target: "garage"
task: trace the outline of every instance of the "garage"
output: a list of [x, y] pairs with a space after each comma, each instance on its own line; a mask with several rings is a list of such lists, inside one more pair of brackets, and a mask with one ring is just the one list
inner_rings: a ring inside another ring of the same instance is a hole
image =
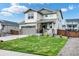
[[24, 35], [36, 34], [36, 27], [34, 26], [22, 26], [21, 29], [21, 33]]

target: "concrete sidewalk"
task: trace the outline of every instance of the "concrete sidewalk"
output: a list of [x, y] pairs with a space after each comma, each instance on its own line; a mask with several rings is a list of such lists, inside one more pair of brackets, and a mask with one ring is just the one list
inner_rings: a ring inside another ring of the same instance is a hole
[[26, 37], [28, 35], [9, 35], [11, 36], [6, 36], [0, 37], [0, 40], [7, 41], [8, 40], [12, 40], [18, 38]]
[[36, 55], [25, 53], [17, 52], [13, 51], [1, 50], [0, 51], [0, 56], [38, 56], [40, 55]]
[[61, 56], [79, 56], [79, 38], [71, 38], [69, 39], [68, 40], [68, 41], [64, 47], [59, 53], [58, 55]]

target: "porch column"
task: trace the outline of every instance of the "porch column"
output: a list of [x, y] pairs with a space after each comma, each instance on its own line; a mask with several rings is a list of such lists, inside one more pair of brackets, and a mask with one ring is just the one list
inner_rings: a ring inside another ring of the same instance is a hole
[[55, 23], [56, 24], [52, 23], [52, 29], [54, 29], [54, 30], [53, 34], [57, 34], [57, 24]]
[[55, 25], [56, 24], [52, 23], [52, 29], [54, 29]]
[[57, 21], [54, 25], [54, 33], [57, 34], [57, 30], [59, 25], [58, 25]]
[[41, 28], [40, 25], [40, 23], [38, 23], [37, 22], [36, 27], [37, 32], [39, 32]]

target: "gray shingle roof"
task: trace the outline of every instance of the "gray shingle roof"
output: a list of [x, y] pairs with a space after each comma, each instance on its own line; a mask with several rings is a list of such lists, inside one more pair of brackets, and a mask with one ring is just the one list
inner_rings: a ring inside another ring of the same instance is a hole
[[2, 20], [0, 20], [0, 23], [2, 23], [2, 25], [14, 26], [17, 26], [18, 28], [19, 24], [18, 23], [10, 21]]
[[66, 19], [67, 22], [79, 22], [79, 19]]

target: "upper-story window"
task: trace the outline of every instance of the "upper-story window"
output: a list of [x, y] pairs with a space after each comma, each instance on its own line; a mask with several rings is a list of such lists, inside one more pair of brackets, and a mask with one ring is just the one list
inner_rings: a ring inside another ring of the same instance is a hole
[[28, 14], [28, 19], [33, 19], [34, 18], [34, 14]]

